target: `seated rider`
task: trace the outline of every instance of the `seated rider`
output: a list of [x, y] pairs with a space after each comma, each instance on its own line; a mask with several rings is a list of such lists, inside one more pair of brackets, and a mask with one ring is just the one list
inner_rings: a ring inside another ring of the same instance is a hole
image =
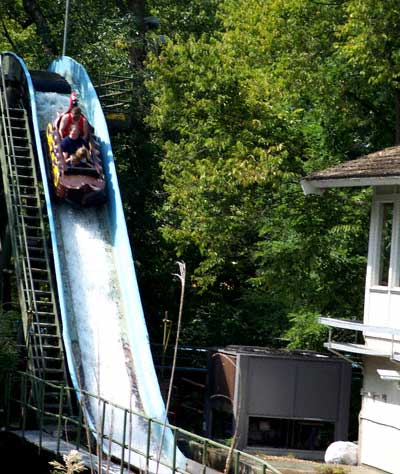
[[65, 113], [70, 113], [73, 107], [78, 106], [78, 101], [77, 94], [74, 92], [72, 92], [69, 99], [69, 104], [68, 108]]
[[87, 167], [91, 161], [90, 156], [89, 150], [84, 146], [79, 147], [76, 152], [68, 158], [66, 160], [67, 163], [72, 165], [81, 166]]
[[70, 129], [68, 136], [62, 140], [61, 144], [61, 148], [64, 158], [67, 163], [77, 164], [82, 163], [86, 163], [90, 160], [89, 147], [88, 143], [79, 133], [79, 128], [74, 124]]
[[68, 136], [72, 125], [74, 125], [78, 127], [81, 136], [86, 140], [88, 139], [89, 131], [89, 127], [88, 122], [82, 114], [81, 109], [77, 106], [73, 106], [71, 111], [66, 113], [61, 117], [59, 125], [59, 132], [62, 139]]

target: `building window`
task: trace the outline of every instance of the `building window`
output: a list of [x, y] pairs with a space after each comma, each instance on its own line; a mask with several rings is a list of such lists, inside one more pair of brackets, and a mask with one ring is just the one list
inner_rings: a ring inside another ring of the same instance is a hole
[[285, 419], [257, 417], [249, 417], [248, 446], [254, 446], [268, 448], [293, 449], [306, 450], [325, 450], [334, 439], [334, 423], [325, 421], [311, 420]]
[[378, 284], [381, 286], [389, 286], [389, 279], [390, 261], [392, 242], [393, 216], [393, 203], [383, 203], [382, 206], [381, 236], [380, 244], [379, 257], [379, 279]]

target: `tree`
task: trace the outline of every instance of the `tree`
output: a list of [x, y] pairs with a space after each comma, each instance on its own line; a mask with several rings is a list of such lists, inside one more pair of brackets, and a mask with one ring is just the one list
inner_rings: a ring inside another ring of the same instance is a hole
[[[400, 6], [395, 0], [383, 1], [365, 0], [367, 1], [350, 0], [346, 6], [346, 20], [338, 30], [338, 54], [346, 62], [347, 70], [347, 77], [356, 75], [361, 90], [356, 94], [360, 97], [370, 96], [370, 103], [375, 105], [374, 109], [389, 98], [392, 100], [392, 113], [388, 115], [392, 123], [388, 128], [392, 131], [395, 125], [394, 139], [396, 143], [400, 143], [400, 85], [399, 81], [400, 73], [400, 40], [397, 33], [400, 25]], [[397, 115], [394, 121], [394, 111]]]
[[165, 155], [161, 163], [167, 199], [160, 214], [163, 236], [175, 247], [178, 254], [192, 263], [192, 293], [201, 293], [207, 304], [195, 307], [190, 315], [203, 333], [208, 320], [236, 322], [237, 333], [224, 332], [225, 341], [257, 342], [269, 333], [277, 337], [291, 324], [287, 316], [306, 309], [355, 317], [361, 309], [366, 247], [369, 193], [334, 193], [331, 199], [307, 198], [302, 195], [299, 182], [304, 174], [358, 154], [375, 145], [378, 125], [353, 111], [360, 99], [356, 81], [341, 81], [344, 65], [338, 50], [339, 33], [346, 20], [346, 9], [340, 4], [334, 7], [304, 0], [258, 2], [225, 0], [216, 14], [224, 26], [212, 36], [175, 38], [166, 45], [159, 57], [153, 57], [149, 67], [150, 80], [148, 84], [154, 98], [149, 122], [154, 128]]

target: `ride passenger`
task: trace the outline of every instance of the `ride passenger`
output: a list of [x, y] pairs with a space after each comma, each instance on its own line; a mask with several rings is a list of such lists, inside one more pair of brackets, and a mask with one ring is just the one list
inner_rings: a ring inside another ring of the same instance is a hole
[[69, 135], [62, 140], [61, 144], [61, 148], [65, 161], [68, 163], [76, 164], [84, 162], [88, 162], [90, 158], [89, 147], [88, 142], [80, 135], [78, 126], [74, 125], [70, 128]]
[[69, 104], [68, 108], [65, 113], [70, 113], [73, 107], [78, 106], [78, 101], [77, 94], [74, 92], [72, 92], [69, 99]]
[[80, 107], [74, 105], [70, 112], [66, 113], [61, 117], [59, 127], [59, 132], [62, 139], [70, 135], [69, 134], [70, 130], [73, 125], [77, 126], [80, 134], [86, 141], [88, 139], [89, 131], [89, 127], [88, 122], [82, 113]]
[[84, 146], [79, 147], [76, 152], [68, 158], [67, 157], [66, 162], [71, 164], [74, 165], [85, 166], [85, 167], [89, 165], [91, 161], [90, 156], [89, 150]]

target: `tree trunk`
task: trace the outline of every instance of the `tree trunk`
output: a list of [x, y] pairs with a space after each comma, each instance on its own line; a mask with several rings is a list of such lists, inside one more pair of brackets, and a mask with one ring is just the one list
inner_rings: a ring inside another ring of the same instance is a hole
[[138, 30], [138, 36], [136, 44], [132, 47], [131, 52], [131, 56], [132, 62], [135, 68], [142, 68], [145, 57], [145, 48], [144, 41], [145, 27], [144, 23], [145, 11], [146, 3], [145, 5], [145, 0], [128, 0], [128, 6], [129, 10], [134, 14], [136, 21]]
[[28, 16], [36, 26], [38, 34], [42, 41], [46, 54], [50, 57], [57, 55], [59, 52], [55, 46], [51, 38], [50, 30], [46, 19], [41, 10], [36, 0], [23, 0], [23, 7], [25, 11]]

